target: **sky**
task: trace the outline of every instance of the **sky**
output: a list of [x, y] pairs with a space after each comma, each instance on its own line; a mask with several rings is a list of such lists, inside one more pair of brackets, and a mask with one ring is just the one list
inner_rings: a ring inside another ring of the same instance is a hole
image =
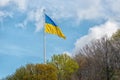
[[106, 35], [110, 38], [114, 32], [115, 33], [120, 27], [120, 4], [119, 6], [120, 0], [0, 0], [0, 79], [14, 73], [16, 69], [27, 64], [32, 63], [34, 64], [39, 63], [43, 63], [43, 26], [44, 22], [43, 13], [43, 9], [45, 9], [45, 13], [54, 20], [55, 23], [60, 27], [62, 31], [65, 35], [67, 39], [65, 40], [55, 35], [46, 34], [46, 54], [47, 60], [50, 60], [51, 56], [55, 54], [59, 54], [66, 53], [70, 55], [74, 55], [82, 48], [87, 44], [94, 40], [99, 39], [104, 36]]

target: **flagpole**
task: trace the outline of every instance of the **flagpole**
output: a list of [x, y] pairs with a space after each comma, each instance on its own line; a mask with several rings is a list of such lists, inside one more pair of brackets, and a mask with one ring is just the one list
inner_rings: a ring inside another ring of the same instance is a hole
[[44, 59], [44, 64], [46, 64], [46, 39], [45, 26], [45, 9], [43, 9], [43, 20], [44, 18], [43, 27], [43, 40], [44, 38], [43, 42], [43, 46], [44, 50], [43, 49]]

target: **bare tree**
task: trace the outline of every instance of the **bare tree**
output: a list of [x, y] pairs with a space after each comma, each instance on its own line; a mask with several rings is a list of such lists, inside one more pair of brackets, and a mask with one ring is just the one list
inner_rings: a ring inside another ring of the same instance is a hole
[[[108, 37], [105, 37], [99, 40], [96, 40], [87, 45], [78, 52], [78, 54], [76, 54], [75, 58], [79, 65], [79, 67], [78, 76], [79, 80], [112, 80], [116, 79], [114, 80], [120, 80], [115, 77], [118, 77], [120, 76], [120, 75], [118, 76], [118, 75], [120, 71], [120, 49], [119, 51], [120, 47], [120, 44], [117, 43], [115, 42], [117, 41], [111, 41], [113, 40], [106, 38]], [[118, 42], [120, 43], [120, 41]]]

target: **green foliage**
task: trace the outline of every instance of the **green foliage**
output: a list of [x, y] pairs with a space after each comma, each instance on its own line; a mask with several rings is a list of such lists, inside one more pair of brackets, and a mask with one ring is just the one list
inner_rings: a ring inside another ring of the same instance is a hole
[[53, 56], [51, 62], [49, 63], [53, 65], [57, 68], [58, 72], [58, 80], [70, 80], [71, 79], [71, 75], [78, 69], [78, 65], [76, 61], [74, 61], [71, 57], [66, 54], [62, 54], [58, 55], [55, 55]]
[[37, 65], [32, 64], [28, 64], [28, 65], [25, 66], [27, 67], [22, 67], [16, 70], [15, 74], [14, 74], [11, 76], [7, 77], [7, 80], [57, 80], [57, 69], [53, 66], [49, 64], [35, 64]]
[[112, 35], [112, 39], [115, 40], [119, 40], [120, 38], [120, 28], [117, 32]]

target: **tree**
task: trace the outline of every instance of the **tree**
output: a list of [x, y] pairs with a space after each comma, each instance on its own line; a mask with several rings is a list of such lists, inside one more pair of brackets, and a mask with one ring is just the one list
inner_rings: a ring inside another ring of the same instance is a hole
[[32, 64], [28, 64], [28, 65], [25, 66], [27, 67], [22, 67], [16, 70], [15, 74], [11, 75], [12, 76], [7, 77], [7, 80], [57, 80], [57, 69], [53, 66], [49, 64], [35, 64], [37, 65]]
[[120, 39], [120, 29], [119, 29], [116, 31], [117, 32], [112, 35], [112, 39], [116, 40]]
[[71, 58], [71, 57], [66, 54], [61, 54], [57, 55], [53, 55], [51, 62], [48, 63], [51, 64], [55, 66], [57, 68], [58, 72], [58, 80], [71, 80], [71, 77], [74, 72], [78, 69], [78, 65], [76, 61]]
[[[116, 79], [114, 80], [119, 80], [118, 76], [120, 69], [120, 61], [119, 57], [120, 51], [120, 44], [116, 44], [115, 42], [117, 41], [111, 41], [111, 39], [106, 38], [102, 38], [102, 39], [94, 41], [95, 42], [92, 42], [81, 49], [79, 51], [75, 58], [79, 65], [81, 66], [78, 71], [79, 75], [77, 76], [81, 76], [81, 79], [79, 80], [112, 80]], [[82, 62], [82, 66], [81, 64]], [[116, 74], [117, 72], [117, 76]]]
[[116, 80], [120, 79], [120, 29], [118, 29], [118, 31], [112, 35], [111, 40], [112, 43], [114, 47], [115, 51], [115, 52], [113, 56], [115, 57], [114, 60], [114, 67], [115, 71], [114, 80]]

